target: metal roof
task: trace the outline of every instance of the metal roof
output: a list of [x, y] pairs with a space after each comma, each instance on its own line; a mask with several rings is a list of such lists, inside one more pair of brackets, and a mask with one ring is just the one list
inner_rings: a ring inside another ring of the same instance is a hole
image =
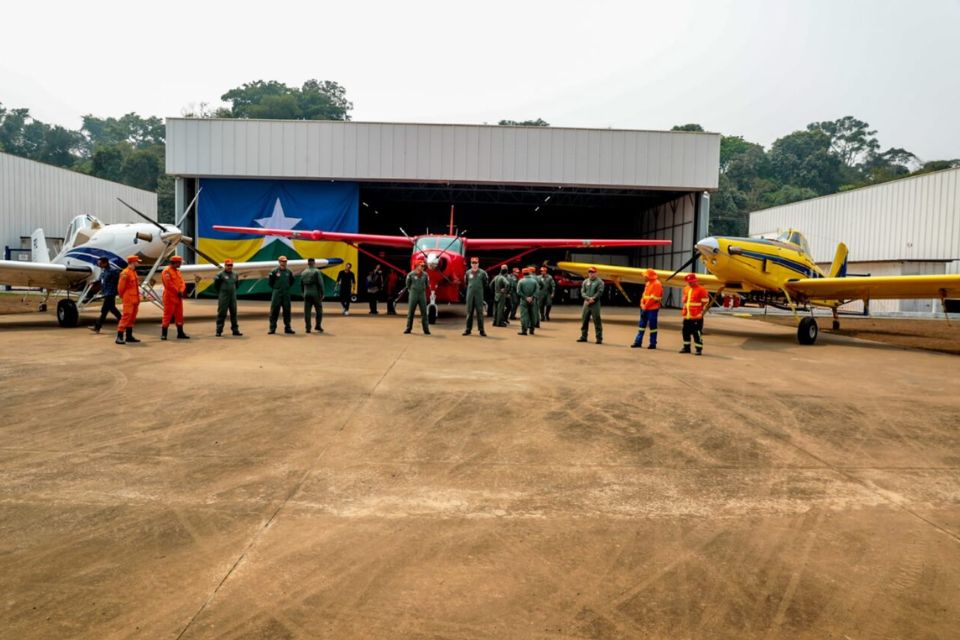
[[832, 260], [837, 242], [845, 242], [850, 248], [850, 261], [925, 260], [960, 260], [960, 168], [915, 176], [750, 213], [749, 235], [767, 235], [786, 228], [795, 228], [807, 235], [815, 261], [826, 262]]
[[169, 118], [166, 124], [166, 173], [181, 176], [428, 182], [478, 184], [566, 185], [686, 191], [715, 190], [718, 182], [720, 134], [710, 133], [540, 127], [350, 122]]

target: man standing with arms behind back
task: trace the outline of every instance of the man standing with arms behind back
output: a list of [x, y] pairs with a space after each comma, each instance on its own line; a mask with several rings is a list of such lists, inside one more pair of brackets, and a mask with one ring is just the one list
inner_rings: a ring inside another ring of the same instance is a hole
[[412, 330], [413, 320], [416, 308], [420, 308], [423, 334], [430, 335], [427, 310], [426, 293], [429, 283], [429, 275], [423, 271], [425, 263], [423, 259], [416, 261], [415, 270], [406, 276], [406, 288], [408, 295], [408, 307], [405, 334], [410, 334]]
[[304, 319], [306, 327], [306, 333], [311, 333], [312, 311], [316, 310], [316, 321], [315, 328], [317, 332], [322, 333], [323, 310], [322, 306], [323, 296], [323, 275], [315, 265], [315, 259], [311, 257], [308, 261], [308, 266], [301, 274], [301, 285], [304, 301]]
[[508, 275], [508, 268], [505, 264], [500, 267], [500, 273], [494, 278], [491, 286], [494, 292], [495, 313], [494, 316], [494, 326], [503, 327], [507, 325], [506, 316], [506, 305], [509, 298], [512, 287]]
[[597, 270], [591, 266], [588, 270], [588, 278], [584, 280], [581, 286], [581, 296], [583, 300], [581, 335], [577, 342], [587, 342], [588, 330], [592, 318], [595, 330], [596, 344], [602, 344], [601, 296], [604, 290], [603, 280], [597, 277]]
[[272, 292], [268, 334], [275, 334], [279, 315], [283, 311], [284, 333], [289, 334], [295, 333], [291, 326], [291, 292], [294, 282], [293, 273], [287, 269], [287, 256], [279, 256], [278, 265], [269, 275], [268, 282]]
[[239, 330], [237, 315], [237, 298], [238, 276], [233, 270], [234, 263], [232, 259], [226, 259], [223, 263], [224, 269], [218, 274], [214, 280], [213, 286], [218, 295], [218, 306], [216, 322], [216, 336], [221, 337], [227, 315], [229, 311], [232, 336], [242, 336]]

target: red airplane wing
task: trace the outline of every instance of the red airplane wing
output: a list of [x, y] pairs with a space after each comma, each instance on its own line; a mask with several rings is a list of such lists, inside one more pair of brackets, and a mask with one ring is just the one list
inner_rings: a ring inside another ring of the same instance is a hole
[[403, 236], [396, 236], [323, 231], [315, 230], [283, 230], [264, 228], [256, 228], [225, 226], [216, 225], [212, 228], [218, 231], [248, 234], [285, 237], [295, 239], [318, 241], [336, 241], [360, 244], [372, 244], [382, 246], [409, 248], [413, 246], [413, 240]]
[[493, 239], [464, 237], [464, 241], [468, 250], [487, 250], [537, 248], [579, 248], [584, 249], [618, 247], [665, 246], [671, 244], [671, 240], [629, 239], [556, 239], [552, 238], [522, 239]]

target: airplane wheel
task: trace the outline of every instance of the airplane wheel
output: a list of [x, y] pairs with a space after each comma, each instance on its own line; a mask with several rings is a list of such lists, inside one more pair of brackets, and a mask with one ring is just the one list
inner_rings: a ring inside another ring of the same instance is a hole
[[435, 324], [437, 320], [438, 314], [438, 309], [436, 305], [428, 305], [428, 324]]
[[805, 317], [800, 320], [798, 328], [798, 342], [803, 345], [810, 345], [814, 344], [818, 336], [819, 330], [816, 320], [811, 317]]
[[839, 320], [833, 320], [832, 324], [832, 328], [835, 332], [836, 331], [840, 329], [840, 324]]
[[59, 300], [57, 307], [57, 316], [58, 322], [61, 327], [75, 327], [78, 325], [79, 315], [76, 304], [71, 300]]
[[40, 303], [38, 306], [38, 312], [39, 312], [43, 313], [47, 311], [47, 304], [45, 303]]

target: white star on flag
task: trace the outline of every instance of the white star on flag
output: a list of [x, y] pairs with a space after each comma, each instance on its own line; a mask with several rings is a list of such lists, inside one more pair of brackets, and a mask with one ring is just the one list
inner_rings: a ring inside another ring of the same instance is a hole
[[[266, 218], [255, 219], [256, 223], [265, 228], [285, 230], [292, 230], [303, 219], [288, 217], [286, 216], [279, 198], [277, 198], [271, 216]], [[261, 249], [275, 241], [279, 241], [294, 249], [294, 246], [289, 238], [274, 236], [264, 236]]]

